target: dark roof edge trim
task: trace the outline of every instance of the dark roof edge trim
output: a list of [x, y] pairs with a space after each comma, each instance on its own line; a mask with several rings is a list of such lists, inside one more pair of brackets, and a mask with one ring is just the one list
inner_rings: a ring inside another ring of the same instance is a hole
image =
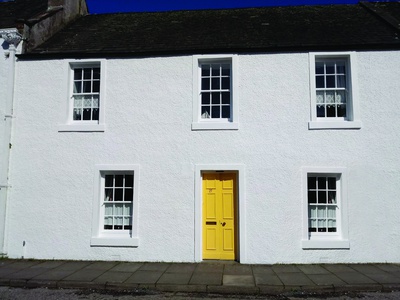
[[314, 46], [292, 47], [281, 47], [259, 48], [254, 48], [250, 49], [246, 48], [216, 49], [195, 49], [176, 51], [178, 50], [164, 51], [125, 52], [114, 52], [108, 51], [100, 52], [58, 52], [36, 53], [29, 53], [16, 55], [21, 60], [27, 60], [34, 59], [38, 60], [62, 58], [102, 58], [107, 57], [111, 58], [130, 57], [174, 56], [181, 55], [221, 54], [236, 53], [246, 54], [251, 53], [255, 54], [260, 53], [274, 53], [283, 52], [296, 53], [300, 52], [333, 51], [374, 51], [379, 50], [383, 51], [396, 50], [400, 50], [400, 43], [398, 44], [387, 44], [365, 45]]

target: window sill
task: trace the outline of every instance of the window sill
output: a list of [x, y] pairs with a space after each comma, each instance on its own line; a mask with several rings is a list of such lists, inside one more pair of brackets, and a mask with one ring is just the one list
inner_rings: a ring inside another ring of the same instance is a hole
[[302, 249], [350, 249], [350, 244], [349, 240], [319, 240], [315, 239], [313, 240], [302, 240]]
[[61, 124], [63, 125], [58, 125], [58, 132], [104, 132], [105, 130], [105, 125], [103, 124]]
[[238, 130], [240, 125], [236, 122], [193, 122], [192, 125], [192, 130]]
[[362, 125], [362, 121], [311, 121], [307, 124], [309, 124], [309, 129], [360, 129]]
[[93, 247], [138, 247], [139, 245], [139, 238], [122, 238], [102, 237], [92, 237], [91, 239], [90, 246]]

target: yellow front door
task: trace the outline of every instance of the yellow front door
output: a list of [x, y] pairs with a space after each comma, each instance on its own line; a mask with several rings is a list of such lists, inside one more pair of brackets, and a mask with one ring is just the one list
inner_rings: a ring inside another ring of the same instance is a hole
[[235, 220], [236, 206], [236, 174], [232, 173], [203, 173], [203, 195], [202, 216], [203, 238], [202, 242], [203, 246], [203, 259], [230, 260], [235, 260], [236, 228]]

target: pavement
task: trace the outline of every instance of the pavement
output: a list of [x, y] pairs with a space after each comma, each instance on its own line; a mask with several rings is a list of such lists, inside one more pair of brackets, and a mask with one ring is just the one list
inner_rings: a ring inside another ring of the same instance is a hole
[[400, 264], [304, 264], [249, 265], [232, 262], [174, 263], [81, 261], [39, 260], [23, 260], [1, 259], [0, 264], [0, 286], [35, 288], [39, 287], [108, 290], [141, 290], [148, 291], [152, 290], [168, 292], [211, 293], [236, 294], [268, 294], [272, 295], [294, 293], [314, 293], [318, 294], [352, 292], [377, 291], [387, 292], [400, 290]]

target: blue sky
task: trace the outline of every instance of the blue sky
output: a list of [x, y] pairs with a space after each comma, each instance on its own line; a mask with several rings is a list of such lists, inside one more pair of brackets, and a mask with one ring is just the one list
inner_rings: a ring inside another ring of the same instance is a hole
[[89, 13], [113, 13], [118, 12], [151, 11], [183, 10], [193, 9], [222, 8], [249, 7], [272, 6], [295, 5], [320, 4], [333, 4], [356, 3], [359, 1], [355, 0], [286, 0], [110, 0], [86, 0], [89, 8]]

